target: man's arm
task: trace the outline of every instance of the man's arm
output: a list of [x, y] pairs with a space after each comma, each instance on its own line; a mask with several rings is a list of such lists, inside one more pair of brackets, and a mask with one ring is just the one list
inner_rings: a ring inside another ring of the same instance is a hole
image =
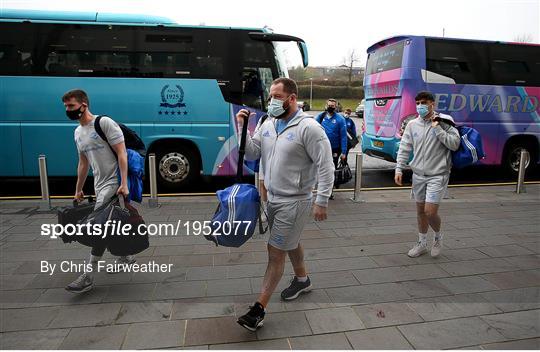
[[116, 194], [122, 194], [126, 197], [129, 193], [128, 186], [128, 171], [127, 152], [126, 147], [124, 142], [112, 145], [112, 147], [116, 154], [120, 171], [121, 183], [119, 188]]
[[79, 158], [77, 172], [77, 179], [75, 196], [74, 198], [80, 201], [85, 197], [82, 190], [84, 186], [88, 174], [89, 168], [89, 162], [86, 156], [81, 152], [79, 152]]
[[117, 194], [122, 194], [127, 197], [129, 193], [128, 186], [128, 170], [127, 153], [123, 133], [120, 127], [115, 121], [105, 115], [100, 121], [100, 126], [109, 143], [116, 155], [120, 172], [121, 182], [117, 192]]
[[460, 142], [461, 138], [457, 129], [450, 125], [443, 122], [442, 124], [438, 122], [434, 128], [435, 133], [439, 141], [449, 149], [455, 151], [459, 149]]
[[357, 135], [356, 126], [354, 122], [351, 117], [350, 121], [351, 125], [351, 129], [352, 135], [353, 137], [357, 137]]
[[396, 174], [402, 174], [402, 171], [406, 166], [413, 148], [412, 138], [411, 133], [411, 129], [412, 121], [407, 124], [407, 125], [403, 134], [402, 138], [400, 142], [400, 146], [397, 155], [396, 162], [396, 166], [395, 170]]
[[340, 128], [341, 148], [341, 152], [342, 156], [344, 156], [347, 150], [347, 125], [345, 120], [346, 119], [342, 117], [342, 123]]
[[[245, 155], [245, 160], [258, 160], [261, 156], [261, 136], [262, 124], [254, 133], [252, 138], [248, 130], [246, 136]], [[238, 142], [239, 146], [241, 142], [241, 133], [245, 117], [249, 115], [249, 111], [245, 109], [241, 109], [236, 115], [237, 125], [240, 132], [239, 135]]]

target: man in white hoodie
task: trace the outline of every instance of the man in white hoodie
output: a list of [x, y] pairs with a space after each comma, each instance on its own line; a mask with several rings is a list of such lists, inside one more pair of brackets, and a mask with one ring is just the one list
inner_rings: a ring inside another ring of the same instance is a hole
[[414, 155], [410, 165], [413, 172], [412, 183], [412, 193], [417, 205], [417, 218], [419, 233], [418, 243], [408, 252], [408, 257], [417, 257], [427, 252], [427, 237], [428, 227], [432, 228], [435, 234], [431, 252], [431, 257], [436, 257], [440, 254], [442, 247], [441, 219], [438, 214], [439, 204], [446, 192], [450, 176], [450, 172], [452, 165], [451, 151], [456, 151], [460, 144], [460, 137], [451, 116], [438, 113], [434, 109], [434, 95], [429, 92], [423, 91], [418, 93], [415, 98], [418, 117], [407, 124], [400, 143], [397, 158], [397, 165], [395, 171], [395, 183], [402, 186], [402, 171], [410, 157], [412, 151]]
[[[262, 326], [265, 314], [265, 308], [282, 276], [287, 255], [291, 261], [295, 275], [289, 286], [281, 292], [281, 299], [292, 300], [311, 289], [311, 282], [305, 266], [303, 249], [300, 243], [301, 233], [311, 214], [316, 221], [326, 220], [328, 202], [334, 182], [334, 169], [330, 143], [321, 125], [298, 108], [297, 101], [298, 88], [295, 82], [287, 78], [278, 78], [272, 84], [270, 91], [271, 100], [268, 106], [268, 117], [252, 137], [248, 134], [246, 142], [246, 160], [262, 159], [260, 165], [264, 174], [264, 181], [268, 194], [268, 217], [270, 233], [268, 241], [268, 263], [261, 290], [257, 300], [247, 313], [238, 319], [239, 324], [252, 332]], [[249, 115], [249, 111], [243, 108], [236, 116], [238, 123], [242, 124]], [[312, 201], [312, 190], [318, 182], [316, 199]]]

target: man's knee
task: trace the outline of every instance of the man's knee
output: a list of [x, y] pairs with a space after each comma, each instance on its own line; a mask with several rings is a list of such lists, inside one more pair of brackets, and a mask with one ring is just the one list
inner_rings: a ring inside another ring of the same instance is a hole
[[434, 206], [426, 206], [425, 211], [424, 209], [425, 215], [429, 218], [433, 218], [438, 216], [438, 207]]
[[269, 244], [268, 245], [268, 256], [269, 262], [274, 263], [278, 263], [285, 262], [285, 257], [286, 259], [287, 252], [279, 249]]
[[417, 215], [420, 216], [426, 216], [425, 203], [417, 203]]

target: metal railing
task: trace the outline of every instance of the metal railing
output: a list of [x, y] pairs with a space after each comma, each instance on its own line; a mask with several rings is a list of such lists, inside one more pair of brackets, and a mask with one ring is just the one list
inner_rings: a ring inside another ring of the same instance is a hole
[[158, 198], [157, 186], [156, 167], [156, 157], [154, 153], [150, 153], [148, 158], [149, 162], [149, 173], [150, 181], [149, 179], [150, 189], [150, 196], [148, 204], [150, 208], [155, 208], [159, 207]]
[[364, 201], [361, 196], [362, 177], [363, 161], [363, 154], [360, 150], [356, 155], [355, 177], [354, 192], [353, 198], [350, 199], [354, 202], [364, 202]]
[[526, 160], [530, 158], [528, 151], [525, 149], [521, 149], [520, 158], [519, 170], [518, 175], [518, 180], [516, 186], [516, 193], [518, 194], [522, 193], [526, 193], [525, 185], [524, 183], [526, 167]]
[[40, 179], [41, 193], [40, 210], [51, 210], [51, 203], [49, 191], [48, 177], [46, 155], [40, 155], [38, 159], [39, 171]]

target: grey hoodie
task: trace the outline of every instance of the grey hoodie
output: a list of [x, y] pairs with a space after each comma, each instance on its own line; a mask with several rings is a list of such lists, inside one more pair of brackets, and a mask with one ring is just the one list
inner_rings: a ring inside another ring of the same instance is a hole
[[246, 152], [245, 156], [247, 160], [254, 160], [261, 158], [261, 166], [265, 175], [264, 183], [268, 191], [268, 201], [273, 202], [284, 202], [311, 199], [313, 189], [318, 180], [318, 188], [315, 203], [321, 206], [327, 206], [334, 182], [334, 168], [330, 143], [323, 128], [310, 116], [300, 110], [289, 122], [282, 132], [278, 136], [276, 128], [276, 119], [269, 117], [254, 134], [252, 138], [248, 133], [246, 141]]
[[435, 112], [442, 120], [437, 127], [433, 128], [430, 119], [416, 118], [408, 123], [403, 134], [397, 156], [397, 160], [396, 173], [401, 173], [410, 157], [410, 153], [413, 152], [414, 156], [410, 164], [411, 169], [415, 174], [425, 176], [431, 176], [445, 174], [449, 173], [452, 166], [451, 151], [455, 151], [459, 148], [460, 142], [460, 137], [457, 129], [450, 124], [443, 121], [449, 119], [453, 125], [454, 122], [451, 116]]

